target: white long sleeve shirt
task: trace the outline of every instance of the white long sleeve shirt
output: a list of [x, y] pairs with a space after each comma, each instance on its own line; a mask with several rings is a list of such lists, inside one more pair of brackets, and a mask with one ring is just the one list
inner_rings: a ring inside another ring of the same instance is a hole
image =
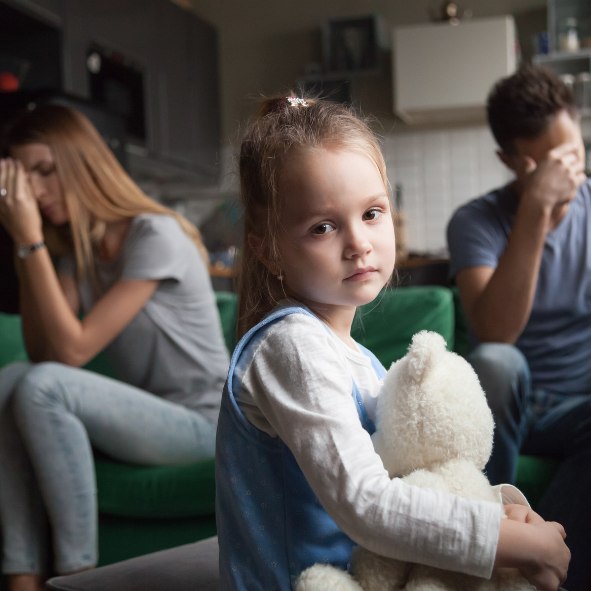
[[[274, 437], [278, 437], [290, 448], [312, 489], [328, 513], [345, 533], [357, 543], [381, 555], [488, 578], [491, 574], [496, 554], [502, 512], [500, 504], [465, 499], [445, 492], [411, 486], [397, 478], [391, 479], [374, 450], [370, 436], [361, 426], [352, 394], [352, 379], [360, 390], [370, 417], [374, 418], [376, 398], [381, 385], [367, 356], [350, 348], [318, 321], [304, 314], [291, 314], [269, 328], [256, 344], [249, 362], [237, 372], [234, 393], [241, 411], [254, 426]], [[506, 502], [518, 502], [525, 499], [512, 487]]]

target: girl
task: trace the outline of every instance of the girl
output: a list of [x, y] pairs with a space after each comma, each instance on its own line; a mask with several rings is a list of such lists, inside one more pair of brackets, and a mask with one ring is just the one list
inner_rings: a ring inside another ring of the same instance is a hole
[[319, 561], [346, 568], [354, 542], [383, 555], [489, 578], [494, 565], [519, 567], [541, 590], [555, 589], [565, 574], [569, 558], [560, 525], [546, 523], [525, 507], [507, 505], [510, 520], [501, 520], [501, 505], [464, 499], [450, 494], [412, 487], [389, 477], [372, 446], [374, 407], [384, 369], [371, 353], [354, 342], [349, 334], [357, 306], [371, 302], [388, 282], [394, 269], [395, 244], [384, 160], [371, 130], [346, 107], [329, 102], [289, 97], [266, 101], [247, 133], [240, 154], [241, 188], [245, 211], [245, 239], [240, 300], [240, 333], [244, 335], [234, 354], [223, 396], [216, 448], [217, 515], [222, 590], [289, 590], [303, 569]]
[[[96, 498], [91, 446], [121, 461], [144, 464], [182, 464], [213, 456], [217, 417], [228, 361], [205, 259], [206, 253], [195, 227], [181, 216], [147, 198], [121, 168], [91, 123], [78, 112], [61, 106], [45, 106], [25, 115], [13, 128], [8, 139], [11, 158], [0, 161], [0, 220], [12, 237], [16, 246], [24, 337], [32, 364], [15, 364], [0, 370], [0, 517], [3, 533], [3, 572], [9, 573], [11, 591], [41, 590], [41, 574], [47, 571], [47, 515], [53, 530], [55, 565], [58, 574], [76, 571], [96, 565]], [[105, 348], [122, 383], [78, 369]], [[57, 257], [57, 274], [50, 255]]]

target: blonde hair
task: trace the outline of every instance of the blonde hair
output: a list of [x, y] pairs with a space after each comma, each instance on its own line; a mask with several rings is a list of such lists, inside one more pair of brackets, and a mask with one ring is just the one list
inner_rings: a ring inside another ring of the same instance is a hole
[[69, 217], [69, 225], [57, 227], [44, 220], [44, 235], [51, 252], [59, 255], [74, 251], [79, 278], [87, 277], [94, 278], [94, 262], [93, 247], [103, 238], [107, 222], [119, 221], [131, 218], [143, 213], [170, 215], [176, 219], [184, 232], [192, 239], [204, 260], [208, 264], [208, 255], [197, 228], [180, 214], [154, 201], [144, 194], [128, 175], [111, 152], [94, 126], [82, 113], [68, 107], [56, 105], [46, 105], [38, 108], [19, 119], [10, 131], [8, 138], [8, 146], [20, 146], [39, 142], [50, 147], [55, 163], [56, 171], [61, 184]]
[[[242, 336], [265, 316], [284, 295], [281, 283], [270, 269], [281, 269], [281, 260], [276, 241], [282, 204], [279, 193], [279, 185], [284, 159], [291, 150], [306, 148], [331, 147], [361, 152], [370, 157], [378, 168], [386, 189], [388, 185], [385, 162], [376, 138], [366, 121], [357, 116], [353, 109], [335, 102], [309, 98], [277, 97], [265, 100], [247, 131], [241, 146], [239, 162], [241, 194], [244, 211], [244, 244], [242, 253], [239, 292], [238, 337]], [[261, 240], [260, 248], [268, 259], [265, 265], [250, 246], [248, 237], [252, 232]]]

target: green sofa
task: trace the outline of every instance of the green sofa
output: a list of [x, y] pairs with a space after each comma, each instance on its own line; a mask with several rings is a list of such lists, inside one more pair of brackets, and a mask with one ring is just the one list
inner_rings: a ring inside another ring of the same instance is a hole
[[[199, 540], [215, 534], [214, 498], [215, 490], [213, 459], [185, 466], [165, 467], [128, 466], [97, 453], [96, 467], [99, 513], [99, 552], [101, 565]], [[445, 338], [450, 349], [466, 354], [466, 325], [456, 292], [443, 287], [406, 287], [386, 291], [374, 302], [360, 309], [354, 325], [353, 337], [373, 351], [386, 367], [405, 354], [413, 334], [424, 329], [437, 331]], [[535, 506], [554, 474], [557, 464], [547, 460], [522, 456], [519, 464], [518, 485]], [[0, 368], [8, 363], [27, 359], [21, 332], [20, 317], [0, 314]], [[235, 343], [236, 295], [218, 291], [217, 303], [226, 342], [230, 351]], [[112, 376], [112, 371], [104, 356], [99, 355], [86, 368]]]

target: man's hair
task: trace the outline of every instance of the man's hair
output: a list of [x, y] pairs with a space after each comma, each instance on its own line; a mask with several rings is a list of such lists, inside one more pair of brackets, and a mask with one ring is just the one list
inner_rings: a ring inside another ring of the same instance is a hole
[[497, 82], [489, 94], [487, 104], [488, 121], [494, 137], [503, 152], [508, 153], [514, 152], [514, 140], [518, 138], [529, 139], [536, 137], [546, 130], [560, 111], [566, 110], [574, 120], [578, 112], [575, 101], [565, 84], [549, 71], [541, 67], [527, 65], [520, 68], [516, 73]]

